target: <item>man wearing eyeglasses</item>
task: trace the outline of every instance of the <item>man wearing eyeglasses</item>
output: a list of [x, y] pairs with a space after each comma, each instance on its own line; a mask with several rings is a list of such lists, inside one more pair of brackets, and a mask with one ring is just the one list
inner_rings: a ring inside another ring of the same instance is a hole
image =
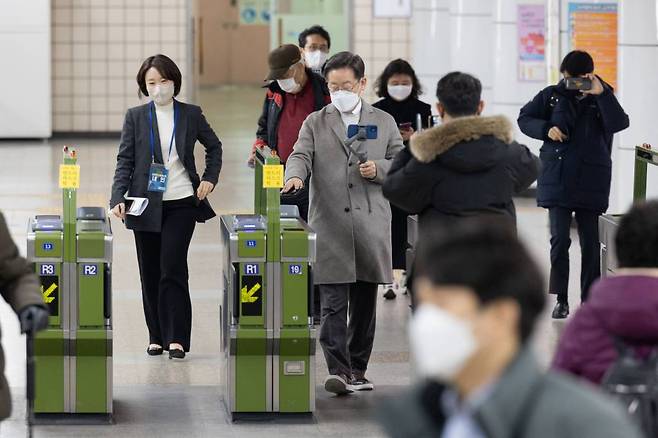
[[[284, 165], [291, 153], [303, 122], [309, 114], [322, 108], [330, 102], [330, 97], [324, 78], [314, 73], [306, 66], [299, 48], [291, 43], [275, 49], [269, 54], [268, 61], [270, 71], [266, 79], [268, 84], [261, 117], [259, 118], [256, 136], [247, 164], [253, 167], [256, 149], [268, 146], [277, 153]], [[286, 204], [297, 205], [302, 219], [307, 220], [308, 204], [308, 195], [307, 190], [303, 190], [292, 196], [282, 196], [281, 203]]]
[[[360, 56], [347, 52], [341, 52], [329, 59], [324, 68], [332, 104], [310, 115], [303, 124], [292, 154], [287, 161], [284, 194], [303, 189], [307, 178], [311, 174], [310, 190], [309, 222], [317, 234], [317, 260], [314, 278], [320, 290], [322, 317], [320, 339], [330, 374], [325, 380], [325, 390], [342, 396], [357, 390], [372, 390], [375, 386], [365, 377], [374, 339], [377, 284], [390, 283], [392, 279], [390, 226], [391, 222], [390, 206], [382, 194], [382, 184], [394, 157], [403, 147], [399, 129], [390, 115], [367, 104], [361, 97], [366, 88], [365, 66]], [[353, 124], [378, 126], [377, 138], [354, 143], [351, 150], [345, 144], [348, 127]]]
[[331, 45], [331, 41], [329, 33], [320, 25], [315, 25], [301, 32], [299, 36], [299, 46], [303, 52], [307, 67], [317, 74], [322, 74], [322, 70], [326, 62]]

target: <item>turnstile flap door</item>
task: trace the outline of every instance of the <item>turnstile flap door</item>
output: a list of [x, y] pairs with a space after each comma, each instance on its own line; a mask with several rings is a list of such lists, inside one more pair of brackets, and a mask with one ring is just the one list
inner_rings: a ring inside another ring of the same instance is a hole
[[106, 221], [106, 216], [105, 209], [101, 207], [79, 207], [77, 210], [77, 220], [87, 220]]
[[233, 227], [235, 231], [266, 230], [267, 226], [266, 220], [263, 216], [259, 215], [235, 215], [233, 219]]
[[56, 215], [37, 215], [34, 219], [32, 226], [32, 231], [63, 231], [63, 222], [60, 216]]

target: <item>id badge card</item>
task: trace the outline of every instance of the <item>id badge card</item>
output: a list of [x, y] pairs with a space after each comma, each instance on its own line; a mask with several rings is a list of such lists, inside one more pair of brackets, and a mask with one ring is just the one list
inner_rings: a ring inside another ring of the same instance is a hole
[[148, 191], [153, 192], [164, 192], [166, 191], [168, 175], [168, 169], [162, 164], [152, 163], [149, 172], [149, 176]]

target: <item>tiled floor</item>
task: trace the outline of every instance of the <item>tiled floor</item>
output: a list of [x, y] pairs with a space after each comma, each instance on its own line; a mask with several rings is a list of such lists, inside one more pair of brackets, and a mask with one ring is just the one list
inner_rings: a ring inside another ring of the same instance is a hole
[[[405, 327], [408, 314], [408, 300], [404, 295], [393, 301], [379, 300], [377, 332], [369, 376], [377, 385], [376, 391], [339, 399], [328, 396], [318, 385], [317, 412], [313, 421], [301, 424], [279, 423], [230, 423], [223, 410], [217, 386], [219, 382], [218, 317], [220, 272], [219, 224], [216, 219], [196, 228], [189, 259], [194, 321], [192, 337], [192, 351], [185, 362], [173, 363], [162, 357], [150, 358], [144, 352], [147, 342], [133, 239], [120, 222], [114, 221], [114, 366], [116, 425], [109, 427], [36, 427], [36, 436], [75, 437], [219, 436], [281, 436], [292, 437], [331, 436], [362, 437], [381, 436], [379, 429], [370, 419], [369, 413], [379, 397], [394, 394], [410, 383], [410, 377]], [[58, 213], [60, 208], [60, 192], [57, 186], [57, 168], [61, 160], [61, 145], [68, 143], [78, 147], [82, 178], [78, 199], [78, 205], [106, 205], [112, 179], [118, 140], [75, 139], [44, 142], [0, 142], [0, 208], [6, 216], [15, 239], [24, 254], [27, 218], [33, 214]], [[263, 95], [260, 89], [227, 88], [220, 90], [205, 90], [200, 94], [201, 104], [210, 122], [224, 143], [224, 165], [219, 186], [209, 199], [218, 213], [249, 212], [252, 207], [252, 171], [246, 167], [245, 160], [252, 141]], [[8, 357], [7, 372], [15, 403], [13, 417], [0, 426], [1, 437], [24, 436], [25, 343], [18, 331], [17, 319], [3, 301], [0, 305], [4, 352]], [[530, 201], [518, 201], [519, 230], [541, 264], [546, 267], [548, 263], [548, 232], [546, 215]], [[535, 343], [539, 356], [544, 362], [548, 361], [563, 323], [555, 323], [547, 316], [541, 321]], [[318, 350], [317, 381], [319, 385], [325, 373], [322, 356]], [[571, 282], [574, 309], [578, 295], [575, 276]], [[578, 273], [580, 262], [572, 260], [572, 273]], [[197, 158], [202, 169], [203, 149], [198, 147]], [[573, 251], [579, 249], [575, 238]]]

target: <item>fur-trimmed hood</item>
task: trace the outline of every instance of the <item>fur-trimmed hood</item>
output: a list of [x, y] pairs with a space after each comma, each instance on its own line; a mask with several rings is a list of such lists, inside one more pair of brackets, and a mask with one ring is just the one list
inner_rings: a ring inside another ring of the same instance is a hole
[[[487, 117], [477, 116], [462, 117], [419, 133], [412, 137], [410, 143], [410, 150], [414, 157], [421, 162], [428, 163], [445, 153], [458, 144], [466, 142], [472, 142], [486, 136], [490, 136], [506, 144], [510, 144], [513, 140], [513, 128], [511, 122], [503, 115]], [[492, 142], [486, 142], [493, 145]]]

